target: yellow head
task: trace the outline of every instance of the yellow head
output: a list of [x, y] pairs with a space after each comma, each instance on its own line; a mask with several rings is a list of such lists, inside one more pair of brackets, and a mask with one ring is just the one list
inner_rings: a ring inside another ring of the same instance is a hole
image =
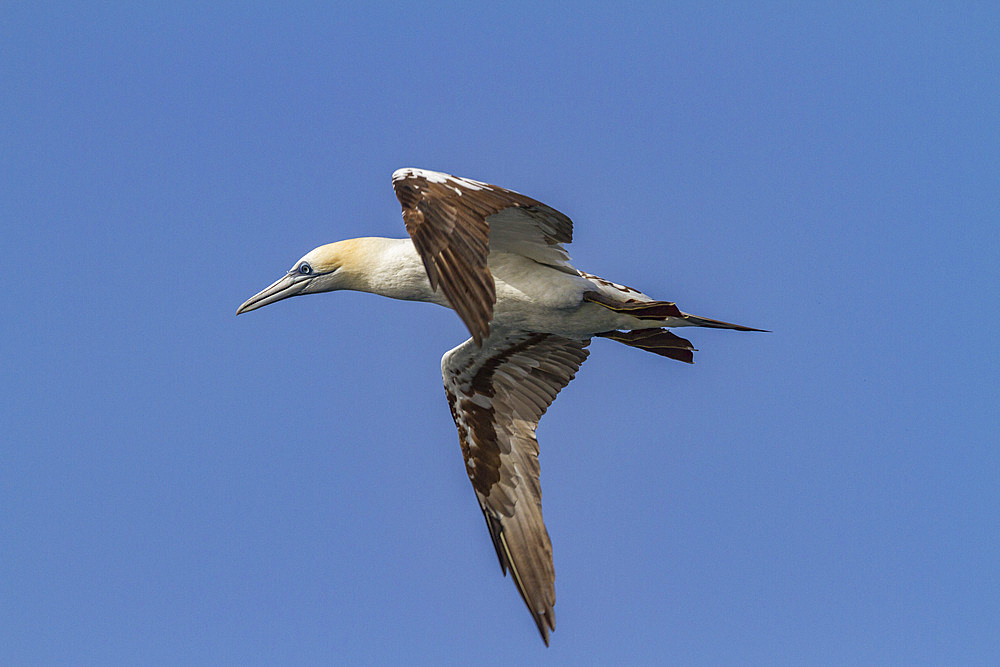
[[367, 239], [350, 239], [320, 246], [311, 251], [297, 261], [285, 275], [243, 303], [237, 310], [238, 315], [293, 296], [344, 289], [352, 289], [355, 276], [366, 255], [365, 248]]

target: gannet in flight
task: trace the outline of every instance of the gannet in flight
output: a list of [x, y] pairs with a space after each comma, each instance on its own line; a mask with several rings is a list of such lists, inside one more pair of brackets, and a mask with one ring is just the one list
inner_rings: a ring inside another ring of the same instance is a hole
[[504, 575], [509, 571], [547, 646], [549, 630], [554, 630], [554, 573], [551, 544], [542, 517], [536, 426], [540, 418], [587, 357], [591, 337], [603, 337], [691, 364], [694, 350], [690, 342], [671, 333], [667, 328], [695, 326], [752, 331], [761, 330], [686, 314], [670, 302], [653, 300], [641, 292], [574, 269], [562, 244], [572, 241], [572, 221], [564, 214], [531, 198], [497, 186], [427, 170], [405, 168], [396, 171], [391, 178], [410, 239], [358, 238], [320, 246], [306, 254], [281, 278], [240, 305], [238, 315], [292, 296], [339, 290], [357, 290], [405, 300], [424, 301], [455, 309], [472, 337], [442, 356], [442, 369], [445, 391], [457, 429], [468, 475], [480, 505]]

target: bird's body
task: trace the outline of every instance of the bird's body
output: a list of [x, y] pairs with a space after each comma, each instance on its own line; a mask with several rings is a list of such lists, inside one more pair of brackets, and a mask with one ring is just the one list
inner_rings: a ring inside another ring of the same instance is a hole
[[[583, 294], [599, 290], [614, 298], [616, 290], [578, 273], [568, 273], [513, 253], [490, 253], [487, 265], [494, 279], [496, 298], [491, 325], [507, 329], [545, 332], [569, 336], [589, 337], [604, 331], [641, 326], [641, 322], [630, 316], [620, 314], [584, 300]], [[323, 246], [323, 252], [352, 253], [357, 265], [346, 289], [368, 292], [392, 298], [432, 303], [451, 308], [448, 300], [441, 292], [432, 289], [422, 261], [411, 240], [376, 237], [365, 237]], [[650, 302], [649, 297], [633, 291], [633, 295]], [[672, 326], [686, 326], [685, 321], [681, 320]]]
[[586, 358], [591, 337], [600, 336], [689, 363], [695, 348], [666, 329], [693, 326], [747, 330], [754, 329], [682, 313], [672, 302], [656, 301], [638, 291], [574, 269], [562, 244], [572, 240], [572, 222], [558, 211], [515, 192], [477, 181], [419, 169], [401, 169], [394, 173], [393, 182], [410, 239], [357, 238], [318, 247], [300, 259], [286, 275], [241, 305], [238, 314], [291, 296], [344, 289], [369, 292], [393, 298], [438, 304], [455, 309], [473, 336], [442, 357], [442, 376], [469, 475], [504, 572], [509, 570], [544, 639], [554, 627], [554, 575], [549, 538], [542, 519], [535, 429], [541, 416]]
[[[573, 269], [572, 273], [543, 264], [514, 253], [491, 253], [486, 264], [494, 280], [496, 296], [491, 325], [510, 330], [537, 331], [573, 337], [590, 337], [609, 330], [648, 328], [650, 322], [603, 307], [583, 298], [589, 292], [601, 293], [612, 299], [626, 298], [641, 302], [653, 302], [651, 298], [640, 292]], [[353, 256], [352, 267], [340, 288], [366, 292], [397, 299], [432, 303], [451, 308], [450, 302], [441, 291], [432, 289], [422, 261], [411, 239], [364, 237], [321, 246], [317, 251]], [[661, 327], [697, 326], [692, 322], [681, 317], [662, 318]], [[302, 260], [316, 260], [307, 255]]]

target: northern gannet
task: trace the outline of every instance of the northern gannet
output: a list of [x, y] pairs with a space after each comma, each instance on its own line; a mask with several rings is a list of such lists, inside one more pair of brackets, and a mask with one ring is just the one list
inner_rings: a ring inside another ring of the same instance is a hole
[[656, 301], [641, 292], [574, 269], [563, 245], [572, 241], [572, 222], [565, 214], [523, 195], [494, 185], [422, 169], [404, 168], [393, 173], [392, 182], [410, 239], [359, 238], [323, 245], [307, 253], [281, 278], [243, 303], [236, 315], [294, 296], [338, 290], [357, 290], [405, 300], [424, 301], [455, 309], [472, 337], [443, 355], [441, 365], [445, 391], [456, 426], [468, 473], [505, 576], [508, 569], [547, 646], [553, 629], [555, 594], [551, 543], [542, 516], [536, 427], [542, 415], [587, 358], [591, 337], [604, 337], [691, 364], [694, 350], [690, 342], [671, 333], [667, 328], [695, 326], [754, 331], [762, 330], [694, 316], [680, 311], [673, 302]]

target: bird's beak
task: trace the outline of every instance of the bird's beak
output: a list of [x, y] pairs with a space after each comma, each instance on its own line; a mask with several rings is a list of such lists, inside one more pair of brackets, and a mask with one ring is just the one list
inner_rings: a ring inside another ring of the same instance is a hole
[[289, 273], [278, 280], [243, 303], [237, 310], [237, 315], [248, 312], [272, 303], [300, 294], [309, 283], [311, 277], [293, 273]]

